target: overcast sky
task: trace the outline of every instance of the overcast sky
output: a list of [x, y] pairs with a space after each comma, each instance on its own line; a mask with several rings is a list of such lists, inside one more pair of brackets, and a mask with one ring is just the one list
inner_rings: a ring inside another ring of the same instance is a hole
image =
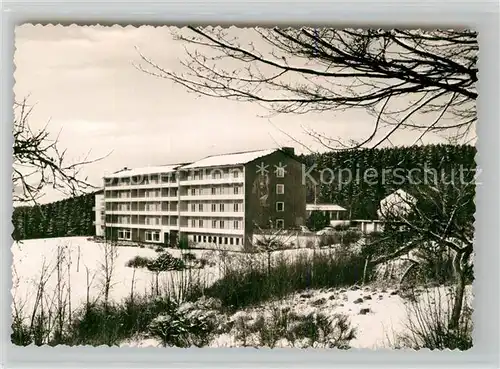
[[[86, 27], [38, 26], [24, 25], [16, 29], [15, 76], [16, 83], [14, 91], [17, 100], [29, 95], [29, 102], [36, 105], [29, 124], [35, 128], [40, 127], [50, 121], [48, 128], [54, 136], [60, 131], [59, 148], [67, 148], [68, 160], [78, 160], [92, 150], [91, 157], [99, 157], [112, 152], [106, 159], [87, 166], [81, 174], [98, 186], [104, 174], [121, 168], [165, 164], [195, 160], [211, 154], [293, 145], [299, 152], [304, 150], [282, 133], [280, 129], [315, 149], [319, 148], [304, 131], [303, 126], [329, 136], [350, 139], [361, 139], [369, 135], [374, 123], [374, 118], [362, 111], [353, 111], [295, 116], [287, 115], [272, 118], [272, 123], [261, 116], [267, 112], [256, 104], [235, 102], [207, 97], [198, 97], [167, 80], [155, 78], [136, 69], [133, 64], [140, 61], [136, 47], [166, 69], [178, 70], [184, 51], [182, 43], [172, 40], [169, 28], [139, 27]], [[401, 132], [391, 139], [394, 145], [412, 144], [418, 132]], [[48, 192], [43, 202], [59, 199], [61, 194]], [[425, 142], [443, 142], [442, 138], [429, 134]]]

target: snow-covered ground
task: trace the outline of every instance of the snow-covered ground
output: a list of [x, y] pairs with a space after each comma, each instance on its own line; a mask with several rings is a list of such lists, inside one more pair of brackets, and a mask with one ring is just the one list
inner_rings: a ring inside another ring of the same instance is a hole
[[[246, 326], [250, 327], [257, 322], [259, 317], [265, 317], [270, 320], [268, 324], [272, 325], [273, 313], [286, 311], [298, 316], [317, 315], [322, 314], [332, 318], [337, 314], [346, 315], [351, 327], [355, 329], [355, 338], [349, 342], [349, 347], [354, 348], [376, 349], [402, 347], [401, 337], [409, 333], [410, 324], [408, 320], [413, 318], [415, 327], [433, 320], [420, 316], [420, 324], [415, 319], [415, 307], [419, 307], [418, 314], [440, 314], [445, 320], [451, 310], [450, 301], [451, 288], [442, 286], [416, 290], [417, 300], [410, 301], [406, 298], [402, 297], [403, 293], [395, 289], [387, 289], [371, 286], [361, 288], [354, 286], [348, 289], [311, 290], [294, 294], [283, 300], [268, 302], [260, 306], [239, 311], [226, 317], [226, 321], [236, 322], [240, 320], [246, 321]], [[226, 347], [257, 346], [262, 347], [262, 343], [257, 332], [246, 335], [243, 343], [241, 326], [234, 325], [229, 331], [215, 336], [208, 346], [213, 347]], [[121, 343], [120, 347], [163, 347], [159, 339], [143, 335], [139, 337], [134, 337]], [[275, 347], [296, 347], [300, 348], [311, 347], [309, 342], [302, 340], [292, 342], [283, 338], [276, 341]], [[472, 296], [472, 289], [466, 288], [466, 301], [470, 303]], [[314, 343], [312, 347], [328, 347], [320, 344]]]
[[[356, 337], [349, 343], [352, 348], [368, 348], [373, 349], [385, 347], [389, 347], [399, 334], [405, 330], [405, 322], [407, 318], [407, 311], [404, 300], [392, 290], [383, 292], [370, 288], [354, 290], [347, 289], [313, 290], [295, 294], [284, 300], [267, 303], [260, 307], [240, 311], [228, 318], [233, 321], [244, 314], [249, 318], [249, 325], [259, 314], [270, 315], [272, 310], [276, 308], [281, 309], [289, 308], [291, 312], [301, 315], [307, 315], [313, 313], [323, 313], [327, 315], [342, 314], [348, 316], [352, 327], [356, 329]], [[236, 338], [237, 329], [233, 329], [229, 334], [221, 334], [213, 340], [210, 346], [215, 347], [237, 347], [243, 343]], [[143, 347], [161, 347], [161, 343], [158, 339], [142, 337], [133, 339], [123, 343], [122, 346]], [[283, 340], [277, 345], [283, 347], [290, 347], [291, 343]], [[366, 314], [359, 313], [364, 309], [370, 309]], [[252, 346], [251, 340], [247, 345]]]
[[[74, 310], [87, 300], [87, 286], [89, 286], [89, 300], [93, 301], [102, 295], [103, 270], [102, 265], [105, 259], [105, 244], [90, 240], [86, 237], [65, 237], [57, 238], [26, 240], [12, 245], [13, 262], [13, 283], [12, 294], [15, 301], [27, 314], [31, 311], [42, 275], [47, 278], [45, 291], [55, 291], [59, 280], [63, 283], [62, 289], [67, 291], [67, 285], [71, 286], [71, 305]], [[135, 295], [149, 293], [156, 282], [156, 275], [144, 268], [135, 268], [126, 267], [127, 261], [137, 256], [155, 258], [159, 254], [151, 247], [140, 248], [136, 246], [118, 246], [110, 293], [110, 300], [119, 302], [131, 294], [132, 286]], [[192, 270], [191, 277], [199, 279], [208, 286], [220, 277], [225, 264], [239, 265], [243, 266], [256, 262], [256, 258], [266, 258], [266, 254], [250, 255], [236, 252], [201, 250], [189, 250], [198, 258], [202, 258], [212, 262], [212, 266], [208, 266], [201, 270]], [[177, 281], [182, 278], [187, 278], [186, 273], [180, 272], [161, 272], [158, 276], [159, 291], [174, 287]], [[311, 253], [313, 250], [285, 250], [287, 251], [271, 253], [274, 260], [278, 256], [293, 256], [299, 253]], [[58, 254], [61, 250], [64, 258], [59, 279], [56, 268]], [[180, 257], [181, 249], [164, 249], [175, 257]]]
[[[89, 298], [92, 302], [101, 295], [103, 278], [102, 264], [105, 258], [105, 245], [83, 237], [58, 238], [27, 240], [14, 244], [12, 248], [13, 258], [13, 285], [12, 292], [13, 298], [19, 304], [23, 304], [25, 313], [31, 311], [32, 302], [35, 298], [42, 274], [48, 276], [45, 291], [55, 291], [58, 283], [58, 277], [56, 268], [59, 250], [64, 249], [63, 254], [66, 259], [62, 263], [62, 282], [71, 285], [71, 306], [77, 309], [87, 298], [87, 286], [89, 286]], [[115, 301], [120, 301], [130, 295], [133, 286], [134, 294], [142, 294], [151, 292], [151, 287], [155, 282], [155, 274], [144, 268], [135, 268], [126, 267], [126, 263], [136, 256], [154, 258], [159, 255], [154, 249], [128, 246], [118, 246], [110, 293], [110, 300]], [[169, 286], [173, 279], [179, 278], [180, 272], [160, 272], [159, 279], [160, 289]], [[207, 283], [213, 282], [219, 274], [219, 267], [204, 268], [202, 277], [206, 279]], [[214, 253], [201, 250], [192, 251], [198, 257], [207, 257], [214, 258]], [[180, 257], [180, 250], [171, 249], [166, 250], [174, 256]]]
[[[71, 286], [71, 305], [73, 310], [79, 307], [87, 300], [87, 286], [89, 286], [89, 296], [91, 301], [99, 298], [102, 290], [102, 265], [104, 258], [104, 245], [83, 237], [29, 240], [14, 244], [12, 248], [13, 258], [13, 285], [12, 294], [18, 308], [23, 307], [23, 314], [29, 314], [36, 299], [37, 289], [44, 266], [48, 277], [44, 290], [54, 295], [57, 288], [58, 280], [56, 266], [58, 252], [63, 250], [67, 261], [62, 263], [60, 282]], [[261, 306], [240, 311], [233, 315], [228, 315], [227, 319], [232, 321], [243, 314], [251, 317], [264, 313], [269, 313], [274, 307], [287, 308], [299, 315], [306, 315], [310, 313], [324, 313], [331, 316], [338, 313], [348, 315], [352, 327], [356, 329], [356, 338], [350, 342], [350, 347], [363, 348], [371, 348], [388, 347], [405, 330], [408, 317], [407, 302], [395, 288], [385, 290], [374, 286], [359, 288], [315, 290], [301, 292], [279, 301], [265, 303]], [[159, 254], [153, 249], [125, 246], [118, 246], [110, 294], [110, 300], [119, 301], [130, 295], [133, 286], [134, 294], [150, 293], [155, 281], [155, 274], [143, 268], [135, 268], [126, 267], [126, 262], [138, 255], [153, 258]], [[198, 258], [204, 258], [211, 262], [211, 266], [192, 271], [208, 286], [222, 276], [224, 264], [235, 263], [243, 267], [249, 263], [259, 262], [257, 258], [268, 258], [265, 254], [253, 255], [220, 251], [195, 250], [191, 252]], [[210, 346], [216, 347], [241, 345], [236, 336], [238, 332], [234, 329], [215, 337]], [[171, 287], [182, 276], [182, 272], [161, 272], [158, 279], [161, 289]], [[131, 346], [161, 346], [159, 341], [148, 336], [125, 341], [122, 345]], [[295, 256], [299, 253], [330, 252], [326, 250], [316, 251], [303, 249], [282, 251], [272, 253], [272, 259], [279, 257]], [[446, 287], [439, 287], [430, 292], [446, 298], [447, 292]], [[176, 249], [165, 249], [174, 256], [179, 258], [181, 251]], [[286, 340], [279, 345], [285, 346], [289, 345]]]

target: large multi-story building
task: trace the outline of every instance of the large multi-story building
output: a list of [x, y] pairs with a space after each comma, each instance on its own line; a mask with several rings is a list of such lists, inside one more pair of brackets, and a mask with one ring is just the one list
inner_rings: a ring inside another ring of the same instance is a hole
[[303, 224], [306, 216], [305, 195], [305, 184], [302, 165], [295, 156], [292, 147], [210, 156], [193, 163], [132, 169], [125, 169], [104, 178], [105, 223], [106, 234], [108, 238], [175, 245], [181, 236], [193, 243], [209, 246], [241, 246], [252, 242], [252, 236], [257, 229], [282, 228], [292, 228]]

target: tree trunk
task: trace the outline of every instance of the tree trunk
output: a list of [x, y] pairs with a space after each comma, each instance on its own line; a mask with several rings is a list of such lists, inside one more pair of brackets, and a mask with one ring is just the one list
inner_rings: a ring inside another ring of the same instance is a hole
[[457, 329], [459, 325], [462, 310], [465, 291], [465, 272], [461, 260], [463, 256], [463, 252], [456, 254], [454, 260], [454, 270], [456, 277], [456, 282], [455, 295], [452, 312], [449, 324], [449, 329]]

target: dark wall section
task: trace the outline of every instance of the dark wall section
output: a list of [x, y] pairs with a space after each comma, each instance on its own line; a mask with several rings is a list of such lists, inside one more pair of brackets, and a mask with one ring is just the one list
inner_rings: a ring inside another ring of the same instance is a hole
[[[302, 179], [303, 175], [302, 163], [289, 153], [278, 151], [265, 157], [254, 160], [245, 166], [245, 228], [247, 242], [255, 230], [275, 228], [279, 227], [278, 220], [283, 220], [283, 227], [287, 229], [304, 225], [306, 216], [305, 211], [306, 189]], [[280, 178], [278, 168], [284, 168], [284, 175]], [[283, 185], [283, 194], [278, 193], [278, 185]], [[281, 210], [278, 203], [282, 203], [284, 210]]]

